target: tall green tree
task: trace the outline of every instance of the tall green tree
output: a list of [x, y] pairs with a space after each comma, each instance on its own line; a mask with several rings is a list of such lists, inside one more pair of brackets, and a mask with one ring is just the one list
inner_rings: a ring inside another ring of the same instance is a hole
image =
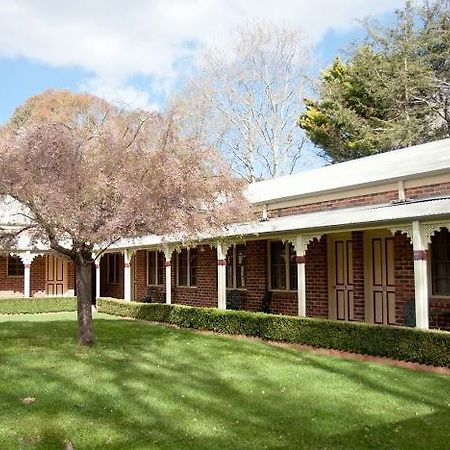
[[356, 47], [346, 62], [337, 59], [322, 74], [317, 99], [306, 99], [306, 111], [300, 116], [299, 126], [305, 130], [309, 139], [321, 149], [326, 157], [333, 162], [343, 161], [450, 136], [450, 0], [435, 0], [417, 6], [407, 1], [404, 8], [396, 12], [396, 19], [393, 25], [384, 27], [370, 22], [365, 23], [367, 34], [365, 40]]

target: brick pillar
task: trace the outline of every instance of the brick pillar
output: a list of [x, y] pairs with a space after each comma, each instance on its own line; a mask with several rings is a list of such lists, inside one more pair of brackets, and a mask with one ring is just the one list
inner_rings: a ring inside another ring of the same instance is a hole
[[364, 258], [363, 235], [363, 231], [353, 231], [352, 234], [353, 272], [353, 288], [354, 320], [359, 321], [365, 321], [365, 300], [364, 277]]
[[306, 317], [317, 317], [328, 318], [328, 271], [327, 236], [323, 235], [320, 240], [314, 239], [308, 246], [305, 256], [306, 263], [305, 266], [306, 288]]
[[405, 320], [405, 304], [414, 299], [415, 295], [414, 276], [414, 264], [412, 243], [406, 235], [397, 232], [394, 236], [394, 263], [395, 285], [395, 310], [396, 324], [403, 325]]

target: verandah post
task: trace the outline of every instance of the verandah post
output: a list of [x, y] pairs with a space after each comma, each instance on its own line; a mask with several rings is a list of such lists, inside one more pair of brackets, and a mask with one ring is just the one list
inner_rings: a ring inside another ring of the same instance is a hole
[[172, 286], [171, 279], [172, 275], [171, 270], [171, 262], [172, 254], [173, 250], [168, 246], [164, 246], [165, 264], [165, 275], [166, 277], [165, 282], [165, 286], [166, 290], [165, 292], [166, 304], [171, 304], [172, 296]]
[[218, 286], [218, 309], [226, 309], [226, 254], [227, 248], [222, 243], [218, 242], [217, 245], [217, 264]]
[[132, 289], [131, 282], [132, 284], [131, 269], [131, 259], [133, 254], [134, 253], [127, 249], [123, 251], [124, 257], [124, 300], [129, 301], [131, 301], [132, 293]]
[[416, 328], [429, 329], [428, 296], [428, 272], [427, 268], [428, 250], [428, 245], [423, 233], [421, 225], [419, 221], [413, 221], [413, 237], [414, 271], [415, 293], [415, 301], [416, 323]]
[[306, 290], [305, 267], [305, 248], [306, 250], [305, 240], [304, 236], [297, 234], [295, 244], [296, 255], [297, 271], [298, 307], [298, 316], [302, 317], [306, 317]]

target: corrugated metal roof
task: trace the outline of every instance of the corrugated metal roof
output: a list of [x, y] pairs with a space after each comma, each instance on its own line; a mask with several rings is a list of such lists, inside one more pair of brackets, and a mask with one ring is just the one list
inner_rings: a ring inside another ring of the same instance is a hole
[[450, 139], [446, 139], [371, 156], [333, 165], [327, 166], [297, 174], [254, 183], [248, 186], [246, 194], [251, 202], [260, 204], [323, 193], [374, 184], [416, 177], [427, 174], [449, 173], [450, 182]]
[[[450, 197], [428, 200], [351, 208], [325, 211], [274, 218], [263, 222], [255, 222], [237, 225], [230, 227], [221, 234], [214, 237], [239, 237], [246, 238], [281, 233], [308, 233], [316, 230], [325, 231], [330, 231], [360, 226], [369, 226], [410, 223], [414, 220], [428, 221], [444, 217], [450, 221]], [[153, 235], [131, 239], [123, 239], [111, 247], [111, 249], [156, 246], [160, 246], [164, 243], [177, 243], [176, 240], [166, 239]], [[203, 236], [203, 239], [209, 239], [213, 236]]]

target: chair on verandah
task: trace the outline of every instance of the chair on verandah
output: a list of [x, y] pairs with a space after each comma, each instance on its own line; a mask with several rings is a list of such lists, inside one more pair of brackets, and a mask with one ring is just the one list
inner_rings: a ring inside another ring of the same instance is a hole
[[154, 286], [150, 286], [142, 300], [143, 303], [161, 303], [162, 301], [162, 295], [160, 291]]
[[272, 298], [272, 291], [267, 291], [262, 298], [261, 303], [260, 310], [259, 308], [258, 312], [270, 313], [270, 306]]
[[230, 290], [227, 296], [226, 304], [226, 308], [232, 310], [241, 310], [242, 308], [241, 296], [241, 292], [237, 290]]

